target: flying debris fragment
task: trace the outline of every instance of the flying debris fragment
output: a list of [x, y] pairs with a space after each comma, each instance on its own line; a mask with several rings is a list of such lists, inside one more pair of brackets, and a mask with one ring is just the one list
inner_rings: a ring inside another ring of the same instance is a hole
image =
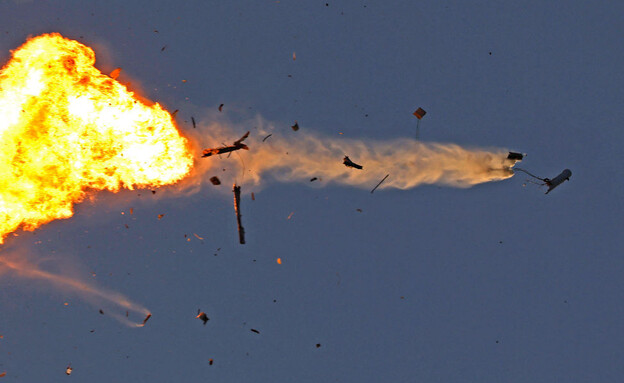
[[361, 169], [364, 167], [356, 163], [352, 162], [348, 156], [345, 156], [343, 160], [343, 164], [348, 167], [351, 167], [357, 169]]
[[299, 126], [297, 121], [295, 121], [295, 124], [291, 126], [291, 127], [293, 131], [297, 131], [299, 130]]
[[252, 328], [253, 329], [249, 330], [253, 332], [257, 334], [261, 333], [257, 330]]
[[224, 104], [223, 103], [219, 105], [221, 106], [218, 107], [218, 111], [221, 112], [222, 112], [222, 111]]
[[555, 178], [551, 179], [547, 179], [549, 178], [544, 179], [545, 184], [549, 187], [545, 194], [547, 194], [552, 190], [561, 184], [565, 181], [568, 180], [568, 182], [572, 174], [570, 170], [569, 169], [565, 169], [558, 175]]
[[525, 154], [515, 152], [509, 152], [507, 159], [520, 161], [527, 155]]
[[419, 120], [423, 118], [427, 112], [423, 109], [419, 107], [413, 114], [415, 116], [419, 119]]
[[417, 117], [418, 120], [416, 128], [416, 139], [419, 139], [419, 128], [421, 119], [425, 116], [426, 112], [425, 110], [419, 107], [413, 114], [413, 115]]
[[192, 123], [194, 130], [196, 127], [196, 122], [193, 116], [191, 116]]
[[212, 184], [216, 186], [216, 185], [220, 185], [221, 183], [220, 179], [216, 176], [214, 176], [209, 179]]
[[119, 77], [121, 70], [121, 68], [116, 68], [111, 72], [109, 76], [113, 79], [115, 80]]
[[198, 308], [198, 315], [195, 317], [203, 321], [203, 323], [205, 326], [208, 320], [209, 322], [209, 319], [205, 312], [201, 311]]
[[371, 194], [373, 194], [376, 189], [388, 178], [390, 174], [388, 174], [371, 190]]
[[558, 175], [554, 179], [545, 178], [541, 178], [531, 173], [526, 170], [521, 168], [515, 167], [514, 170], [518, 170], [523, 172], [534, 178], [539, 180], [544, 183], [538, 183], [538, 185], [543, 186], [545, 185], [549, 187], [545, 194], [548, 194], [552, 190], [570, 178], [572, 174], [569, 169], [565, 169]]
[[235, 212], [237, 220], [237, 225], [239, 236], [239, 240], [240, 244], [245, 244], [245, 232], [242, 223], [240, 209], [240, 199], [241, 187], [235, 184], [233, 186], [234, 200], [234, 204]]
[[71, 374], [73, 370], [74, 369], [70, 366], [72, 365], [68, 365], [66, 368], [66, 372], [65, 370], [66, 375], [71, 375]]
[[150, 319], [152, 315], [153, 314], [149, 313], [148, 314], [144, 319], [142, 323], [142, 326], [144, 326], [149, 319]]
[[242, 149], [249, 150], [249, 147], [245, 144], [241, 143], [249, 136], [250, 132], [248, 130], [240, 139], [236, 140], [233, 144], [229, 146], [225, 146], [218, 148], [204, 149], [202, 157], [208, 157], [217, 154], [221, 154], [231, 152]]

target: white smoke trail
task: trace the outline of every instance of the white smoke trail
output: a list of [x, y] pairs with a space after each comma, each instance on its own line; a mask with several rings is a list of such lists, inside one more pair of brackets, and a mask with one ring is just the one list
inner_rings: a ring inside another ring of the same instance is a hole
[[95, 306], [96, 304], [108, 306], [111, 310], [106, 309], [106, 315], [111, 316], [120, 322], [131, 327], [141, 327], [142, 324], [133, 322], [126, 316], [114, 310], [124, 309], [127, 313], [139, 314], [144, 317], [150, 312], [146, 308], [129, 300], [128, 298], [119, 293], [108, 291], [96, 286], [92, 283], [84, 282], [74, 277], [55, 274], [41, 269], [36, 265], [26, 260], [27, 256], [23, 254], [11, 253], [4, 252], [0, 257], [0, 275], [9, 270], [19, 277], [45, 281], [54, 285], [58, 288], [66, 290], [80, 295], [86, 300]]
[[[392, 188], [407, 189], [426, 184], [435, 184], [463, 188], [486, 182], [499, 181], [513, 176], [512, 168], [516, 161], [507, 159], [508, 149], [496, 149], [465, 148], [455, 144], [427, 143], [407, 138], [383, 141], [334, 138], [312, 133], [286, 131], [278, 132], [270, 126], [266, 128], [262, 120], [257, 120], [255, 125], [260, 125], [245, 142], [250, 150], [197, 159], [198, 176], [206, 180], [210, 171], [219, 174], [213, 167], [220, 169], [227, 167], [228, 173], [221, 173], [220, 177], [226, 181], [234, 180], [256, 186], [265, 182], [268, 176], [282, 182], [307, 182], [316, 177], [324, 183], [333, 183], [371, 189], [387, 174], [391, 174], [379, 188]], [[244, 132], [241, 128], [233, 129], [227, 124], [213, 124], [206, 128], [200, 141], [203, 147], [220, 147], [224, 143], [229, 144], [240, 137]], [[343, 164], [343, 156], [349, 156], [352, 161], [362, 165], [364, 169], [354, 169]]]

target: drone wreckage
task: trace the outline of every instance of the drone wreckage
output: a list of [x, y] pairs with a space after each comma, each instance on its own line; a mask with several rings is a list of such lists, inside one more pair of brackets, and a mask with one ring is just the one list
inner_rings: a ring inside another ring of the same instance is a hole
[[[513, 169], [516, 170], [521, 171], [538, 180], [542, 183], [535, 183], [541, 186], [548, 186], [548, 189], [545, 194], [547, 194], [565, 181], [570, 179], [572, 173], [569, 169], [565, 169], [558, 175], [552, 179], [548, 178], [542, 178], [535, 175], [522, 168], [516, 167]], [[521, 153], [513, 152], [509, 152], [507, 159], [520, 161], [527, 155]]]

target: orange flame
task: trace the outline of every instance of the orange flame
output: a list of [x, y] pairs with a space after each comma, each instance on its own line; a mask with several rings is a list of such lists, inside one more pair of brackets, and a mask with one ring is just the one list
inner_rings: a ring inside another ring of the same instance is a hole
[[158, 104], [146, 105], [124, 86], [94, 67], [95, 53], [86, 46], [53, 33], [32, 38], [14, 52], [12, 58], [0, 73], [0, 244], [8, 234], [21, 227], [26, 230], [31, 230], [54, 219], [67, 218], [73, 214], [73, 204], [83, 200], [88, 190], [110, 190], [115, 192], [124, 187], [129, 189], [161, 186], [177, 182], [189, 174], [193, 166], [193, 157], [189, 142], [178, 132], [171, 115]]

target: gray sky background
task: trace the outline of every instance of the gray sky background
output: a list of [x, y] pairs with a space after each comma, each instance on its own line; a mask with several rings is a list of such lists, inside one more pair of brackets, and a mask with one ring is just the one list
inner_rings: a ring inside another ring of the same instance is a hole
[[[416, 120], [411, 114], [419, 105], [429, 112], [421, 123], [421, 139], [471, 146], [507, 148], [529, 153], [520, 166], [548, 178], [569, 167], [573, 178], [546, 196], [521, 173], [508, 180], [462, 189], [426, 186], [410, 190], [365, 190], [347, 187], [267, 182], [262, 190], [243, 189], [242, 211], [248, 244], [239, 246], [231, 194], [206, 187], [198, 194], [165, 198], [143, 191], [98, 194], [95, 201], [78, 204], [74, 218], [52, 223], [8, 241], [7, 249], [26, 249], [37, 258], [46, 258], [49, 270], [75, 268], [75, 274], [148, 307], [153, 316], [144, 328], [126, 328], [74, 294], [3, 274], [0, 281], [0, 364], [7, 381], [117, 381], [320, 382], [476, 382], [619, 381], [624, 373], [622, 236], [621, 125], [624, 4], [618, 2], [544, 1], [327, 1], [114, 1], [102, 2], [60, 1], [0, 2], [0, 60], [4, 63], [26, 37], [55, 31], [93, 47], [103, 73], [121, 66], [123, 77], [170, 111], [177, 110], [181, 130], [191, 130], [190, 116], [207, 125], [221, 102], [228, 119], [242, 124], [258, 115], [273, 123], [281, 134], [316, 132], [335, 138], [387, 139], [414, 136]], [[199, 307], [212, 319], [204, 326], [195, 316]], [[63, 374], [68, 362], [75, 369], [71, 377]], [[296, 119], [302, 129], [296, 133], [289, 128]]]

